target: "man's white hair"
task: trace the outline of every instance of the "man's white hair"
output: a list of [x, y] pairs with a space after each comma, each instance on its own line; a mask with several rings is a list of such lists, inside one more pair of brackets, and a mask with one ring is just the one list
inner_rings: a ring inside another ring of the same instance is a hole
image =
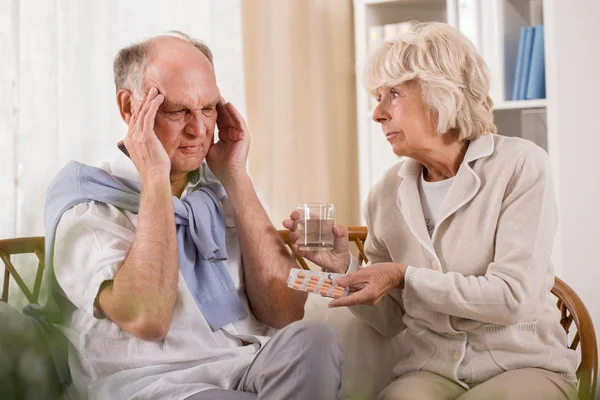
[[432, 117], [437, 117], [437, 133], [442, 134], [449, 132], [456, 133], [461, 140], [475, 140], [486, 132], [497, 133], [493, 120], [493, 103], [489, 94], [490, 73], [484, 59], [480, 56], [471, 42], [460, 32], [448, 24], [435, 22], [415, 25], [412, 31], [403, 35], [397, 40], [385, 42], [369, 59], [364, 70], [364, 85], [373, 94], [377, 88], [396, 86], [409, 81], [417, 82], [420, 86], [424, 102], [433, 113]]
[[[113, 64], [115, 86], [117, 92], [122, 89], [129, 90], [138, 97], [142, 97], [142, 80], [148, 64], [153, 38], [138, 42], [121, 49], [115, 57]], [[195, 39], [184, 33], [179, 31], [172, 31], [160, 36], [171, 36], [179, 38], [192, 44], [206, 56], [212, 65], [213, 59], [212, 53], [208, 46], [202, 41]]]

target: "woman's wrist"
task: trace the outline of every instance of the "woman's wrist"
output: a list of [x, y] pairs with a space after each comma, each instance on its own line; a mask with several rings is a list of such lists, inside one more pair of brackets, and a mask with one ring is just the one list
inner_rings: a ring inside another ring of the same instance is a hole
[[398, 272], [399, 272], [396, 286], [403, 290], [405, 282], [404, 278], [406, 271], [408, 267], [406, 265], [402, 264], [396, 264], [397, 266]]
[[347, 274], [352, 273], [357, 271], [361, 268], [360, 267], [358, 260], [352, 255], [350, 251], [348, 251], [349, 259], [347, 263], [346, 264], [346, 268], [343, 272]]

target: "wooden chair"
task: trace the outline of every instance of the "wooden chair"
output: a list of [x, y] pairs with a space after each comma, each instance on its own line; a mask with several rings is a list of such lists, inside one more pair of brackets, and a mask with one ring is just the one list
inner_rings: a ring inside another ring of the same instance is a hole
[[[27, 237], [12, 239], [0, 240], [0, 258], [4, 264], [4, 277], [2, 294], [0, 300], [4, 302], [8, 302], [10, 279], [12, 277], [27, 299], [31, 303], [37, 303], [41, 286], [43, 273], [45, 265], [44, 262], [44, 237]], [[11, 261], [10, 255], [25, 254], [32, 253], [36, 255], [38, 259], [38, 265], [34, 284], [32, 291], [28, 288], [23, 279]]]
[[578, 392], [579, 399], [589, 400], [593, 400], [595, 395], [598, 371], [598, 353], [596, 337], [594, 326], [589, 312], [580, 298], [564, 281], [556, 277], [552, 293], [558, 298], [557, 305], [561, 313], [561, 318], [560, 323], [568, 335], [572, 324], [574, 321], [576, 331], [572, 341], [569, 347], [574, 350], [580, 347], [581, 359], [577, 369], [577, 376], [579, 385]]
[[[574, 350], [580, 348], [581, 360], [577, 370], [577, 376], [579, 384], [578, 395], [579, 399], [594, 400], [598, 370], [598, 352], [595, 331], [590, 314], [579, 296], [564, 282], [556, 277], [552, 292], [557, 298], [557, 305], [561, 313], [560, 323], [568, 335], [574, 321], [575, 325], [575, 334], [569, 347]], [[359, 262], [369, 262], [364, 250], [364, 243], [367, 237], [368, 229], [363, 226], [353, 226], [348, 228], [350, 241], [355, 243], [358, 249]], [[289, 231], [281, 230], [280, 235], [286, 244], [290, 246], [288, 237]], [[308, 268], [306, 261], [300, 257], [296, 257], [299, 264], [304, 268]]]
[[[598, 352], [594, 327], [588, 311], [580, 298], [568, 285], [558, 278], [555, 278], [555, 284], [551, 292], [558, 298], [557, 305], [561, 313], [561, 324], [568, 334], [574, 321], [576, 333], [569, 347], [575, 350], [580, 348], [581, 360], [577, 370], [577, 375], [579, 383], [579, 398], [589, 400], [594, 399], [597, 378]], [[4, 303], [8, 301], [10, 279], [11, 275], [30, 303], [37, 303], [39, 295], [44, 267], [44, 237], [29, 237], [13, 239], [0, 240], [0, 258], [4, 264], [4, 281], [1, 299]], [[29, 289], [11, 261], [10, 255], [32, 253], [36, 255], [39, 261], [32, 290]], [[366, 227], [355, 226], [349, 228], [349, 239], [357, 246], [359, 262], [369, 262], [364, 250], [364, 244], [368, 232]], [[284, 230], [278, 232], [284, 242], [289, 246], [288, 231]], [[304, 259], [297, 256], [297, 260], [301, 267], [307, 269], [308, 265]]]

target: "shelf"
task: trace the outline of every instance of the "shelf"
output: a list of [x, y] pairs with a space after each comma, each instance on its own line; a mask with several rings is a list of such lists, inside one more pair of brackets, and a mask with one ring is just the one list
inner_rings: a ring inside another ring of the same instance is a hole
[[365, 0], [364, 3], [366, 5], [377, 5], [381, 4], [398, 5], [403, 5], [401, 6], [409, 5], [413, 6], [434, 5], [445, 5], [447, 0]]
[[547, 105], [547, 99], [538, 99], [534, 100], [524, 100], [510, 101], [506, 101], [499, 103], [494, 106], [494, 110], [513, 110], [535, 108], [545, 108]]

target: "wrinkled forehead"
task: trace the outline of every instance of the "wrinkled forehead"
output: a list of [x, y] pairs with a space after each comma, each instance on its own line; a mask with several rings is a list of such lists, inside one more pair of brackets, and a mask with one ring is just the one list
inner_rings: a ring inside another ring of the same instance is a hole
[[216, 81], [214, 69], [210, 63], [187, 63], [182, 60], [173, 59], [166, 62], [152, 62], [148, 65], [143, 82], [143, 89], [146, 93], [152, 86], [156, 87], [164, 95], [166, 100], [192, 108], [201, 107], [213, 102], [219, 98], [219, 90]]

